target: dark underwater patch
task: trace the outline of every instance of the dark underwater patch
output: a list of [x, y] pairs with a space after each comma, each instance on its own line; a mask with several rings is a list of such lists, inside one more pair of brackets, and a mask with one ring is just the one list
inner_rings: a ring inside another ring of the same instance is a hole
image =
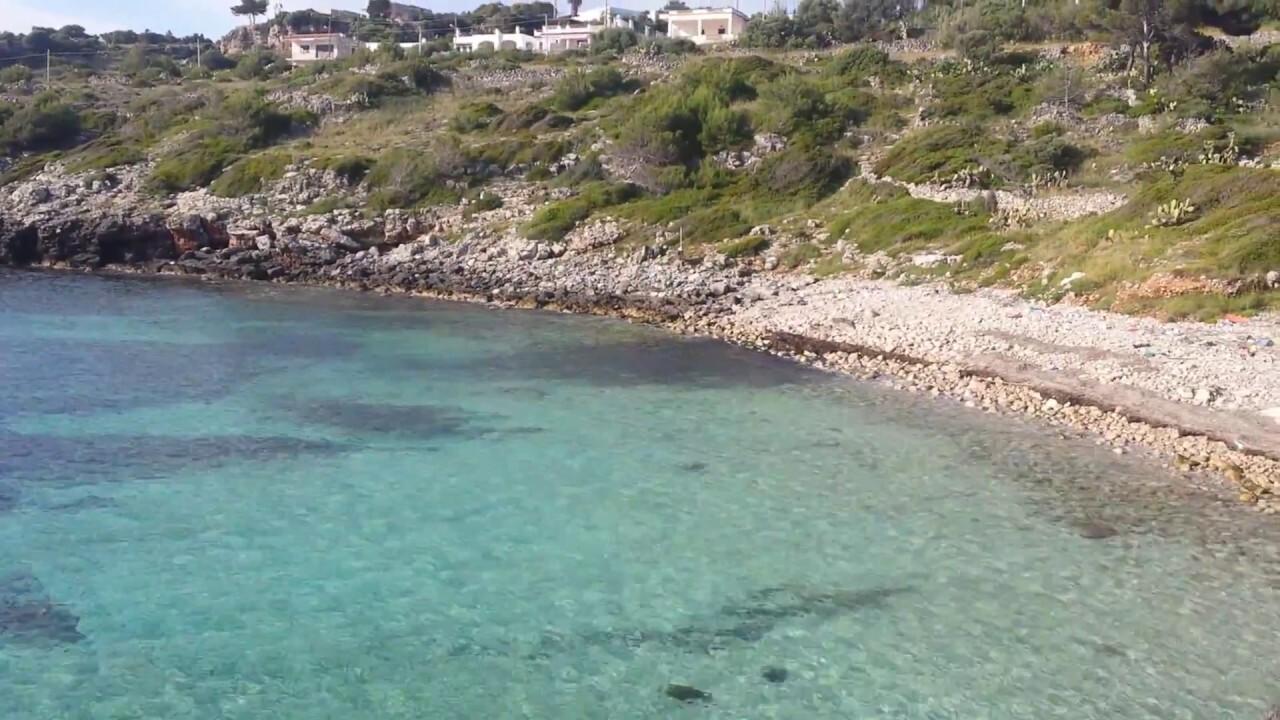
[[[848, 614], [882, 608], [898, 595], [914, 591], [910, 586], [887, 586], [863, 590], [850, 590], [792, 587], [767, 588], [750, 594], [741, 601], [725, 605], [717, 612], [701, 618], [697, 621], [670, 631], [637, 629], [594, 631], [577, 636], [576, 641], [595, 647], [610, 647], [633, 650], [650, 645], [692, 653], [707, 654], [729, 650], [735, 646], [759, 642], [782, 623], [803, 618], [814, 618], [825, 621]], [[575, 642], [575, 638], [552, 634], [547, 636], [530, 657], [545, 658]]]
[[65, 607], [52, 601], [48, 596], [39, 580], [28, 572], [19, 572], [0, 577], [0, 643], [13, 642], [28, 644], [75, 644], [86, 637], [78, 631], [79, 617]]
[[418, 441], [469, 439], [491, 439], [544, 433], [546, 428], [532, 426], [503, 427], [495, 423], [501, 416], [476, 413], [456, 406], [423, 404], [419, 405], [386, 404], [344, 399], [329, 399], [314, 401], [286, 398], [278, 401], [274, 407], [288, 411], [296, 420], [306, 424], [328, 428], [353, 437], [360, 437], [372, 434]]
[[76, 513], [90, 510], [115, 508], [119, 505], [114, 499], [92, 495], [70, 501], [48, 505], [46, 509], [51, 511], [65, 513]]
[[510, 353], [472, 359], [457, 370], [476, 373], [501, 381], [533, 378], [539, 380], [619, 387], [670, 386], [709, 388], [767, 388], [802, 382], [807, 378], [818, 378], [817, 373], [776, 357], [711, 340], [656, 337], [649, 339], [620, 339], [596, 342], [540, 344]]
[[20, 494], [17, 489], [9, 484], [2, 478], [0, 478], [0, 514], [11, 512], [17, 509], [20, 498]]
[[0, 457], [0, 475], [30, 482], [51, 482], [71, 485], [168, 477], [185, 470], [205, 470], [240, 462], [271, 462], [313, 455], [332, 455], [348, 450], [347, 446], [335, 443], [276, 436], [223, 436], [189, 437], [142, 435], [102, 435], [60, 436], [11, 433], [0, 430], [0, 446], [6, 450]]
[[359, 436], [371, 433], [424, 440], [475, 437], [479, 431], [475, 425], [478, 418], [475, 414], [454, 406], [381, 404], [353, 400], [335, 399], [316, 401], [305, 401], [287, 399], [281, 401], [277, 406], [288, 411], [303, 423], [331, 428], [347, 434]]
[[242, 368], [219, 357], [218, 346], [199, 346], [141, 341], [108, 342], [41, 338], [25, 338], [8, 341], [0, 367], [0, 395], [4, 400], [7, 414], [84, 414], [128, 409], [221, 397], [243, 380]]

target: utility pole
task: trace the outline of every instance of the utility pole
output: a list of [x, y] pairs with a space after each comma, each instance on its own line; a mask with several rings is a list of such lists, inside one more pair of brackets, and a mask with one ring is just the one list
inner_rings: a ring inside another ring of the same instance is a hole
[[51, 87], [51, 49], [46, 49], [46, 89]]
[[202, 45], [201, 41], [197, 35], [196, 46], [197, 64], [197, 68], [202, 67], [201, 57]]

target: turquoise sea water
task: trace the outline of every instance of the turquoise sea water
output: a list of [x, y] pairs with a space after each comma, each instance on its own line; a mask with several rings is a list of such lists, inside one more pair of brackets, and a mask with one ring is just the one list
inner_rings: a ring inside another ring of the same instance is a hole
[[[1280, 532], [1275, 523], [1181, 488], [1177, 480], [1124, 457], [1008, 420], [829, 376], [711, 342], [680, 339], [611, 321], [264, 286], [221, 287], [81, 276], [0, 273], [0, 718], [329, 719], [667, 718], [1256, 719], [1280, 696]], [[697, 686], [713, 699], [687, 706], [663, 694], [668, 682]]]

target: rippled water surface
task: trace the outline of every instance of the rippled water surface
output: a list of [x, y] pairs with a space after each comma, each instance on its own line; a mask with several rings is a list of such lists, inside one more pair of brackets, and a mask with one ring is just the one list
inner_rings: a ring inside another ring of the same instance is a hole
[[[304, 290], [186, 285], [128, 279], [0, 273], [0, 718], [48, 719], [719, 718], [1257, 719], [1280, 695], [1280, 574], [1275, 523], [1180, 488], [1176, 479], [1089, 445], [963, 409], [821, 375], [767, 357], [608, 321]], [[669, 682], [697, 687], [712, 697], [686, 705], [663, 693]]]

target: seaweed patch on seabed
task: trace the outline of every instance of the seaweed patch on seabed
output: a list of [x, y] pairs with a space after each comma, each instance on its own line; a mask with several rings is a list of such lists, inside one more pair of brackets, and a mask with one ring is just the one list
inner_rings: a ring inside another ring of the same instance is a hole
[[46, 509], [53, 512], [70, 513], [76, 513], [89, 510], [114, 508], [118, 506], [118, 502], [111, 498], [90, 495], [76, 500], [47, 505]]
[[22, 481], [74, 485], [81, 485], [122, 480], [140, 480], [167, 477], [181, 471], [215, 468], [238, 462], [266, 462], [291, 459], [306, 455], [332, 455], [347, 451], [349, 446], [337, 443], [276, 436], [219, 436], [197, 437], [143, 435], [95, 435], [67, 436], [23, 434], [0, 430], [0, 476]]
[[477, 414], [455, 406], [386, 404], [337, 399], [317, 401], [301, 401], [291, 398], [279, 400], [275, 405], [293, 414], [295, 418], [305, 423], [330, 428], [351, 436], [363, 436], [370, 433], [423, 441], [451, 439], [480, 439], [543, 433], [545, 428], [524, 426], [503, 428], [499, 426], [479, 424], [484, 421], [497, 420], [499, 416]]
[[74, 644], [86, 638], [78, 629], [79, 617], [63, 606], [51, 601], [39, 580], [28, 572], [24, 571], [0, 576], [0, 643], [12, 642], [41, 645]]
[[466, 364], [469, 371], [498, 379], [529, 378], [611, 387], [663, 386], [721, 388], [751, 387], [768, 388], [802, 382], [806, 376], [819, 379], [820, 374], [776, 357], [746, 350], [712, 340], [677, 338], [657, 338], [643, 341], [633, 339], [592, 343], [556, 343], [524, 348], [516, 352], [472, 359]]
[[[759, 642], [783, 622], [804, 618], [814, 618], [825, 621], [849, 614], [882, 608], [897, 596], [915, 590], [909, 586], [890, 586], [861, 590], [851, 590], [781, 586], [762, 589], [746, 596], [742, 601], [726, 605], [700, 622], [668, 631], [653, 631], [640, 629], [596, 631], [577, 636], [578, 640], [590, 646], [636, 649], [650, 645], [663, 646], [685, 652], [708, 654], [729, 650], [734, 646]], [[529, 659], [545, 659], [575, 643], [574, 637], [548, 632]]]
[[[100, 341], [39, 338], [13, 341], [7, 345], [0, 380], [0, 397], [5, 397], [5, 415], [34, 414], [82, 415], [221, 398], [241, 385], [252, 370], [225, 357], [238, 355], [223, 345], [198, 345], [144, 341]], [[58, 387], [58, 393], [32, 394], [31, 387]]]
[[4, 478], [0, 477], [0, 514], [11, 512], [17, 509], [20, 498], [20, 494], [17, 488], [9, 484]]

